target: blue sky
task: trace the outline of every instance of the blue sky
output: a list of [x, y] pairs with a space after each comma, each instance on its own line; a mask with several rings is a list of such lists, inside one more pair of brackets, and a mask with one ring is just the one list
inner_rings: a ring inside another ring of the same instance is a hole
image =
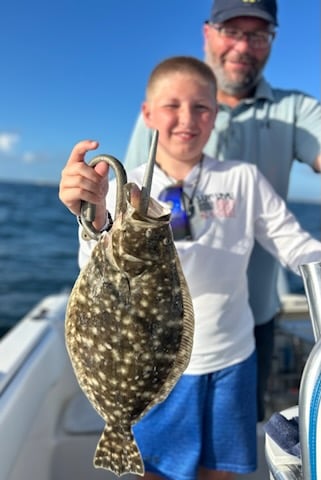
[[[128, 140], [144, 96], [144, 87], [151, 69], [163, 58], [178, 54], [188, 54], [203, 58], [202, 24], [209, 16], [211, 0], [124, 0], [54, 0], [12, 0], [2, 2], [0, 20], [0, 42], [2, 69], [0, 95], [0, 179], [9, 179], [58, 182], [61, 171], [73, 145], [81, 139], [92, 138], [100, 141], [99, 153], [110, 153], [120, 159], [124, 157]], [[276, 86], [300, 89], [320, 99], [320, 0], [279, 0], [279, 29], [270, 60], [265, 72], [267, 79]], [[293, 170], [290, 197], [320, 197], [320, 177], [311, 173], [309, 167], [299, 166]]]

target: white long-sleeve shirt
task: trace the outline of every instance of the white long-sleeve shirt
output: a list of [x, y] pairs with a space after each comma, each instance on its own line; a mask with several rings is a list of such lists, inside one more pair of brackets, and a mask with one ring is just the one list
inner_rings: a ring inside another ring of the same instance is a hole
[[[316, 158], [321, 153], [321, 102], [302, 92], [295, 90], [274, 88], [262, 77], [258, 83], [252, 97], [241, 100], [234, 108], [218, 103], [218, 110], [214, 128], [207, 143], [202, 151], [211, 157], [224, 161], [237, 160], [256, 165], [280, 196], [286, 201], [291, 169], [294, 161], [297, 160], [308, 165], [312, 168]], [[248, 270], [249, 293], [250, 303], [254, 313], [256, 325], [262, 325], [274, 317], [280, 306], [277, 288], [278, 262], [256, 242], [252, 253]], [[152, 130], [148, 129], [140, 113], [130, 140], [124, 162], [126, 168], [130, 170], [144, 162], [150, 147], [152, 138]], [[265, 296], [260, 294], [265, 289]]]
[[[254, 350], [253, 317], [248, 301], [247, 267], [255, 239], [285, 266], [298, 273], [297, 267], [302, 264], [321, 260], [321, 243], [304, 231], [294, 217], [287, 209], [285, 204], [254, 165], [231, 161], [222, 163], [205, 156], [199, 179], [199, 165], [195, 166], [184, 181], [184, 191], [190, 197], [198, 181], [193, 201], [194, 212], [192, 227], [195, 241], [181, 240], [176, 242], [177, 249], [193, 301], [195, 316], [195, 328], [193, 349], [190, 363], [185, 373], [192, 374], [203, 374], [216, 371], [246, 359]], [[154, 172], [151, 194], [156, 200], [163, 189], [174, 183], [165, 173], [156, 166]], [[80, 250], [79, 254], [80, 266], [88, 259], [94, 242], [80, 239]], [[128, 179], [141, 186], [144, 174], [145, 164], [129, 173]], [[115, 198], [115, 182], [111, 182], [107, 199], [108, 209], [113, 213]]]

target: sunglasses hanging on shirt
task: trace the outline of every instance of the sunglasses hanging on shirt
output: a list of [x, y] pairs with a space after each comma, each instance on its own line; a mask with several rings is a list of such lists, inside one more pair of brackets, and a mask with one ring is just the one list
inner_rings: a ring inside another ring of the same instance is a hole
[[[162, 191], [159, 196], [159, 200], [160, 200], [168, 204], [171, 210], [171, 217], [170, 224], [172, 229], [174, 240], [192, 240], [192, 233], [190, 223], [190, 216], [192, 212], [193, 208], [186, 208], [186, 195], [183, 190], [183, 185], [178, 183], [178, 184], [171, 185]], [[191, 199], [188, 199], [189, 204]]]
[[[171, 210], [171, 218], [170, 223], [175, 241], [184, 240], [193, 240], [193, 234], [190, 220], [193, 216], [195, 212], [193, 202], [195, 194], [199, 184], [202, 168], [203, 156], [199, 164], [199, 173], [191, 196], [189, 197], [184, 191], [183, 186], [183, 182], [178, 182], [167, 187], [159, 194], [158, 199], [168, 204]], [[166, 172], [164, 172], [167, 176]]]

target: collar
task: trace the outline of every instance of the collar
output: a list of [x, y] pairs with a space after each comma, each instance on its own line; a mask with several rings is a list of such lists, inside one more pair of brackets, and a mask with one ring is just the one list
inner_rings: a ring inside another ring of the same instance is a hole
[[268, 82], [266, 81], [264, 77], [263, 78], [262, 76], [257, 85], [254, 96], [254, 99], [264, 99], [268, 100], [272, 102], [274, 101], [274, 95], [272, 89], [272, 88]]
[[196, 189], [200, 181], [201, 176], [203, 169], [205, 155], [203, 154], [199, 162], [194, 165], [192, 169], [183, 180], [179, 181], [171, 176], [161, 167], [159, 163], [155, 162], [155, 167], [160, 173], [164, 181], [166, 178], [166, 183], [170, 182], [170, 183], [175, 185], [180, 183], [186, 187], [194, 187], [194, 191]]
[[[237, 110], [240, 106], [253, 104], [260, 100], [264, 100], [268, 101], [272, 103], [274, 102], [274, 96], [272, 88], [266, 80], [262, 76], [257, 85], [254, 95], [248, 98], [243, 99], [233, 110]], [[219, 104], [219, 108], [222, 110], [230, 110], [230, 107], [224, 104]]]

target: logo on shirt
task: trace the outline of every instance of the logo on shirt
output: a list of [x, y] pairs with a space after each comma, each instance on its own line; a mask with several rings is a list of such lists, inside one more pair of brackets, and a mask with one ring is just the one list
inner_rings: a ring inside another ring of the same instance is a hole
[[215, 195], [213, 204], [214, 216], [224, 218], [234, 217], [235, 215], [235, 201], [231, 193], [219, 193]]
[[228, 193], [218, 192], [218, 193], [207, 195], [199, 195], [195, 198], [195, 202], [198, 210], [201, 217], [206, 218], [228, 218], [235, 217], [235, 201], [234, 197], [232, 193]]

